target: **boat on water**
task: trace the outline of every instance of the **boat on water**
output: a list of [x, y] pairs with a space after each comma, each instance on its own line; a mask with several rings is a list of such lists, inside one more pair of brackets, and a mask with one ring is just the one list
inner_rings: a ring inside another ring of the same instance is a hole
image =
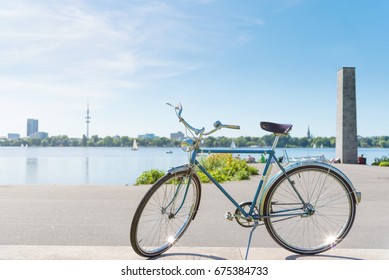
[[169, 154], [172, 154], [174, 152], [170, 150], [165, 153]]
[[135, 139], [134, 138], [133, 145], [133, 146], [131, 150], [138, 150], [138, 145]]
[[234, 141], [235, 140], [232, 140], [231, 147], [231, 149], [236, 149], [236, 145]]

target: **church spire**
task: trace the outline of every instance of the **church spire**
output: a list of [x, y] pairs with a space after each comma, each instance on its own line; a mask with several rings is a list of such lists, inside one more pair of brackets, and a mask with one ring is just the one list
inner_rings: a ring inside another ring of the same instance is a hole
[[308, 125], [307, 138], [310, 139], [312, 138], [311, 130], [310, 132], [310, 128]]

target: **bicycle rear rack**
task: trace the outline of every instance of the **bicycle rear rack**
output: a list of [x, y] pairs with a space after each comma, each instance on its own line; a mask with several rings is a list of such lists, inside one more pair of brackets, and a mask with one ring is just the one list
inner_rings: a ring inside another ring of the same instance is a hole
[[282, 161], [282, 165], [286, 166], [287, 165], [292, 163], [305, 162], [316, 162], [333, 163], [333, 162], [327, 159], [326, 159], [324, 155], [316, 156], [295, 157], [289, 157], [289, 156], [286, 150], [284, 148], [283, 155], [284, 160]]

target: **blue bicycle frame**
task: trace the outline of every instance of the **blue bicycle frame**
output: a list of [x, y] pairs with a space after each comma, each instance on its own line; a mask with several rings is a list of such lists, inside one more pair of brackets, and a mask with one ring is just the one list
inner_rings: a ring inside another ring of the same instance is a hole
[[[287, 125], [284, 128], [283, 125], [272, 130], [275, 136], [271, 149], [236, 149], [232, 150], [227, 148], [223, 149], [214, 149], [200, 148], [200, 144], [202, 136], [209, 135], [222, 128], [238, 129], [241, 127], [234, 125], [223, 125], [219, 120], [214, 123], [214, 129], [209, 132], [205, 132], [205, 128], [199, 129], [194, 128], [181, 117], [182, 109], [181, 105], [175, 107], [170, 104], [167, 104], [175, 108], [178, 118], [191, 133], [195, 138], [185, 145], [192, 148], [188, 151], [192, 151], [190, 159], [190, 164], [199, 168], [238, 209], [243, 214], [245, 218], [250, 217], [256, 219], [270, 217], [295, 216], [305, 214], [303, 207], [286, 210], [270, 214], [272, 215], [253, 215], [254, 211], [261, 192], [264, 186], [267, 182], [268, 176], [273, 162], [276, 162], [281, 171], [287, 178], [292, 188], [300, 200], [302, 205], [306, 205], [303, 199], [286, 173], [285, 170], [275, 156], [275, 151], [280, 135], [287, 133], [291, 127]], [[220, 184], [218, 181], [211, 176], [196, 158], [199, 153], [205, 153], [209, 154], [214, 153], [233, 153], [231, 152], [242, 154], [256, 154], [269, 155], [266, 162], [261, 178], [248, 213], [241, 206]], [[296, 213], [296, 210], [302, 210], [302, 213]], [[291, 214], [287, 214], [287, 212], [294, 212]]]
[[265, 167], [262, 173], [262, 178], [260, 181], [248, 213], [244, 210], [236, 200], [217, 182], [197, 160], [196, 157], [198, 153], [231, 153], [233, 150], [226, 149], [200, 149], [193, 151], [192, 155], [191, 162], [198, 166], [201, 171], [215, 184], [218, 188], [239, 210], [245, 217], [252, 216], [257, 219], [258, 217], [253, 216], [254, 209], [260, 193], [264, 183], [265, 183], [266, 179], [264, 179], [268, 173], [272, 161], [279, 163], [278, 162], [275, 156], [275, 152], [271, 149], [267, 150], [242, 149], [236, 149], [232, 152], [242, 154], [268, 154], [269, 156], [266, 162]]

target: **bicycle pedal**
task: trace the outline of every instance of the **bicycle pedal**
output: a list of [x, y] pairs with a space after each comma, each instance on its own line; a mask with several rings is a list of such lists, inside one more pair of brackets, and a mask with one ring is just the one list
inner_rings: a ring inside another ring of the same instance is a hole
[[233, 221], [234, 217], [230, 212], [226, 212], [225, 215], [225, 219], [230, 220], [228, 221]]

